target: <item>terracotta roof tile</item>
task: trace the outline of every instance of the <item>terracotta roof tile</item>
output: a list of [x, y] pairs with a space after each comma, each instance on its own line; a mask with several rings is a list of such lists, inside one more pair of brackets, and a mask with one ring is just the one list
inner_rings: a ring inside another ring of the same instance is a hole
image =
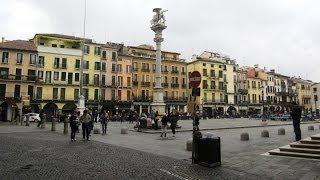
[[9, 41], [0, 43], [0, 49], [14, 50], [29, 51], [35, 51], [33, 52], [37, 51], [37, 49], [35, 45], [32, 41], [18, 40], [12, 40], [14, 41]]

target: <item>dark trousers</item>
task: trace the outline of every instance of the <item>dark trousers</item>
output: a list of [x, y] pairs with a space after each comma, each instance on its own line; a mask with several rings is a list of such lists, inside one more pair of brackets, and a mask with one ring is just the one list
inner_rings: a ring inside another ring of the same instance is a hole
[[105, 134], [106, 134], [107, 128], [107, 123], [102, 123], [102, 133]]
[[174, 136], [176, 132], [175, 130], [176, 128], [176, 124], [171, 124], [171, 129]]
[[301, 139], [301, 135], [300, 122], [293, 122], [293, 124], [295, 136], [296, 141], [302, 140]]
[[76, 131], [77, 133], [77, 128], [71, 128], [71, 139], [75, 139]]
[[85, 137], [88, 141], [90, 133], [91, 129], [90, 131], [90, 125], [86, 123], [82, 123], [82, 129], [83, 139], [85, 139]]
[[38, 123], [37, 127], [41, 127], [40, 126], [42, 123], [42, 121], [43, 123], [42, 118]]

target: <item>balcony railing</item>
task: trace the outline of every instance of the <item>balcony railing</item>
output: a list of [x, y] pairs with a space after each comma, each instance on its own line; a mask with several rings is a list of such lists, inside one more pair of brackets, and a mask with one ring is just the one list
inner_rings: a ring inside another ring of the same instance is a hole
[[166, 97], [165, 95], [164, 100], [167, 102], [185, 102], [189, 99], [186, 97]]
[[150, 69], [142, 68], [141, 71], [144, 72], [150, 72]]
[[146, 87], [150, 87], [150, 82], [141, 82], [141, 86]]
[[173, 70], [172, 69], [171, 74], [179, 74], [179, 71]]
[[170, 71], [166, 70], [162, 70], [162, 73], [168, 73]]
[[131, 69], [134, 71], [132, 72], [138, 72], [138, 70], [140, 69], [136, 68]]
[[152, 101], [152, 97], [148, 96], [137, 96], [139, 97], [135, 97], [131, 98], [134, 100], [132, 101], [141, 102], [148, 102]]
[[162, 87], [168, 88], [167, 87], [170, 85], [167, 83], [162, 83]]
[[182, 88], [186, 88], [187, 86], [187, 84], [182, 84]]
[[179, 88], [179, 84], [176, 83], [172, 83], [171, 86], [173, 88]]
[[139, 84], [139, 82], [138, 81], [134, 81], [132, 82], [133, 86], [138, 86]]
[[238, 93], [244, 95], [248, 94], [248, 90], [246, 89], [238, 89]]

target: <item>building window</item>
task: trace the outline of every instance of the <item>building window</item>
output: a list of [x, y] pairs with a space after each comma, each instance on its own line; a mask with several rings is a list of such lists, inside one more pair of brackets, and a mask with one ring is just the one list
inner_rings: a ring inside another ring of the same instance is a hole
[[52, 44], [52, 47], [57, 47], [57, 44]]
[[121, 86], [122, 88], [123, 84], [123, 77], [122, 76], [118, 76], [118, 86]]
[[117, 52], [112, 52], [112, 61], [116, 61], [116, 55], [117, 57], [116, 53]]
[[116, 84], [116, 77], [114, 76], [112, 76], [112, 86], [115, 86]]
[[102, 75], [101, 85], [105, 86], [106, 84], [106, 75]]
[[103, 61], [101, 67], [102, 71], [106, 71], [106, 63], [104, 62]]
[[95, 62], [95, 66], [94, 69], [96, 70], [100, 70], [101, 68], [100, 62]]
[[99, 76], [100, 75], [96, 74], [94, 76], [94, 85], [99, 86]]
[[8, 63], [9, 56], [9, 52], [3, 52], [2, 55], [2, 63]]
[[59, 68], [60, 60], [60, 58], [55, 58], [54, 61], [54, 68], [57, 68], [55, 69]]
[[112, 64], [112, 72], [116, 72], [116, 64]]
[[131, 100], [131, 91], [127, 90], [127, 99], [128, 101]]
[[203, 63], [203, 66], [206, 66], [206, 63]]
[[111, 93], [111, 99], [114, 100], [115, 100], [115, 90], [112, 90]]
[[21, 80], [22, 73], [22, 69], [16, 69], [15, 80]]
[[29, 68], [28, 73], [28, 80], [31, 81], [35, 81], [36, 79], [36, 71], [34, 70], [30, 70]]
[[80, 60], [76, 59], [75, 66], [75, 68], [79, 69], [80, 67]]
[[131, 73], [131, 67], [132, 66], [128, 65], [126, 67], [126, 73]]
[[90, 52], [90, 47], [86, 45], [84, 47], [84, 52], [85, 54], [89, 54]]
[[65, 88], [61, 88], [60, 91], [60, 98], [61, 100], [65, 100]]
[[33, 95], [34, 91], [34, 86], [28, 85], [28, 94], [32, 100], [34, 93]]
[[36, 59], [37, 55], [35, 54], [30, 54], [30, 64], [32, 65], [36, 65]]
[[100, 98], [101, 100], [105, 100], [105, 94], [106, 90], [105, 89], [101, 89], [101, 97]]
[[65, 69], [67, 68], [67, 59], [66, 58], [62, 58], [62, 68]]
[[99, 89], [95, 89], [94, 94], [94, 100], [98, 100], [99, 98]]
[[74, 89], [74, 100], [78, 100], [79, 98], [79, 89]]
[[102, 51], [102, 59], [106, 59], [107, 57], [107, 52], [106, 51]]
[[117, 72], [122, 72], [122, 66], [123, 65], [119, 64], [117, 66]]
[[83, 77], [83, 84], [85, 85], [89, 84], [89, 74], [85, 74], [84, 72]]
[[83, 68], [85, 69], [89, 69], [89, 61], [83, 61]]
[[36, 99], [42, 99], [42, 87], [37, 87], [37, 90]]
[[14, 90], [14, 98], [20, 98], [20, 85], [15, 85]]
[[95, 55], [99, 55], [100, 57], [101, 51], [101, 47], [95, 47], [94, 55], [95, 53]]
[[118, 95], [117, 99], [119, 100], [123, 99], [121, 97], [121, 90], [118, 90]]
[[66, 72], [62, 72], [61, 75], [61, 81], [66, 81]]
[[39, 79], [43, 79], [43, 71], [38, 71], [38, 77]]
[[43, 61], [45, 61], [44, 56], [39, 56], [38, 61], [38, 66], [40, 67], [44, 67], [45, 62]]
[[64, 45], [60, 45], [60, 48], [65, 48], [65, 46]]
[[203, 69], [203, 76], [207, 76], [207, 69]]
[[16, 60], [17, 64], [22, 64], [23, 58], [23, 53], [17, 53], [17, 62]]
[[75, 82], [79, 82], [79, 73], [75, 73]]
[[59, 80], [59, 72], [54, 72], [54, 80]]
[[131, 78], [129, 77], [127, 77], [127, 87], [130, 87], [131, 85]]
[[47, 83], [51, 83], [51, 71], [46, 71], [46, 77], [45, 82]]
[[84, 88], [83, 90], [83, 94], [85, 98], [85, 99], [89, 100], [88, 96], [89, 98], [89, 89]]
[[222, 78], [223, 76], [223, 71], [219, 71], [219, 78]]

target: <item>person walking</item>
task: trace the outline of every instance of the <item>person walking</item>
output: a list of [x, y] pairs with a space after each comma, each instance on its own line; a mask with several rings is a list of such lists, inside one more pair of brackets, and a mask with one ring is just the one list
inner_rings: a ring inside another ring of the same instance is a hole
[[155, 130], [158, 130], [158, 127], [159, 115], [158, 111], [156, 111], [154, 119], [154, 126]]
[[174, 110], [172, 114], [170, 116], [171, 128], [173, 136], [171, 137], [175, 137], [176, 131], [177, 122], [179, 118], [179, 114], [178, 114], [177, 110]]
[[109, 117], [105, 110], [104, 110], [101, 115], [100, 117], [100, 121], [102, 126], [102, 134], [106, 134], [107, 129], [107, 125], [109, 118]]
[[161, 120], [162, 125], [162, 129], [161, 136], [159, 137], [163, 137], [163, 134], [165, 138], [166, 136], [166, 132], [168, 120], [168, 115], [166, 114], [164, 114]]
[[78, 122], [79, 124], [77, 113], [75, 110], [71, 116], [70, 116], [69, 120], [71, 131], [71, 141], [76, 141], [75, 137], [76, 133], [78, 130]]
[[84, 114], [80, 117], [80, 121], [82, 124], [82, 129], [83, 139], [87, 139], [89, 142], [89, 138], [91, 130], [91, 125], [92, 123], [93, 125], [92, 120], [91, 116], [88, 114], [88, 110], [84, 110], [83, 113]]
[[295, 140], [297, 141], [301, 140], [301, 135], [300, 122], [302, 110], [300, 106], [295, 102], [294, 102], [292, 107], [291, 110], [291, 114], [290, 112], [293, 121], [293, 125], [295, 136]]
[[43, 122], [44, 118], [43, 112], [41, 110], [39, 117], [40, 117], [40, 121], [38, 123], [37, 127], [40, 127]]

